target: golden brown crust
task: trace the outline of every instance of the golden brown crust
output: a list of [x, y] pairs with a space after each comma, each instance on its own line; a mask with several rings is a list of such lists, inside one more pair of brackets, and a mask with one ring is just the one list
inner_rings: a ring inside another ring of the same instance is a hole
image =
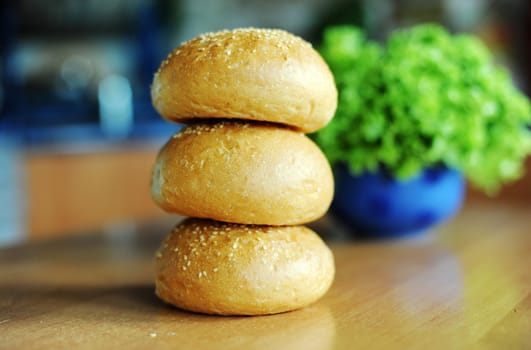
[[320, 149], [304, 134], [270, 125], [229, 122], [219, 122], [210, 124], [196, 124], [188, 126], [175, 135], [162, 149], [158, 155], [152, 178], [152, 197], [164, 210], [186, 216], [215, 219], [222, 221], [247, 224], [285, 225], [303, 224], [317, 219], [325, 214], [330, 205], [333, 195], [333, 177], [329, 164]]
[[180, 308], [201, 313], [231, 315], [256, 315], [277, 313], [297, 309], [312, 303], [326, 293], [332, 282], [335, 270], [332, 252], [312, 230], [301, 226], [289, 226], [281, 227], [232, 224], [200, 219], [187, 219], [173, 230], [167, 237], [156, 254], [155, 262], [156, 274], [156, 293], [163, 300]]
[[204, 34], [184, 43], [170, 54], [162, 63], [154, 78], [151, 91], [154, 107], [166, 119], [179, 122], [203, 118], [232, 118], [272, 122], [288, 125], [304, 132], [313, 132], [325, 126], [333, 116], [337, 105], [337, 92], [332, 74], [323, 59], [305, 40], [281, 30], [247, 28]]

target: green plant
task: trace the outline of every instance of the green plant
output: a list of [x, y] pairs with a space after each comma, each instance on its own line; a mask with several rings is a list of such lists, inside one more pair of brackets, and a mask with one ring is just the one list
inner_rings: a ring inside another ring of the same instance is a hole
[[438, 25], [428, 24], [394, 32], [384, 46], [368, 41], [361, 30], [351, 26], [333, 27], [326, 30], [320, 51], [334, 74], [339, 92], [338, 108], [335, 117], [329, 125], [312, 136], [321, 147], [332, 164], [346, 163], [352, 173], [373, 172], [382, 167], [399, 179], [412, 177], [426, 167], [442, 165], [460, 170], [474, 185], [488, 191], [494, 191], [503, 183], [521, 176], [523, 159], [531, 152], [531, 135], [528, 126], [531, 121], [531, 108], [528, 99], [514, 87], [507, 71], [494, 65], [490, 53], [478, 39], [468, 35], [451, 35]]

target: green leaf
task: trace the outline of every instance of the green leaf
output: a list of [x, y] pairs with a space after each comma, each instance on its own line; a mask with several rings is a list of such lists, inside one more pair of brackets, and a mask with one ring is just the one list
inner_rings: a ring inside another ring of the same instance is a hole
[[438, 25], [421, 25], [392, 33], [385, 45], [368, 41], [364, 32], [358, 28], [347, 26], [333, 27], [326, 29], [320, 51], [333, 72], [339, 92], [337, 113], [329, 125], [312, 136], [321, 147], [332, 163], [346, 163], [353, 173], [373, 171], [383, 167], [398, 178], [406, 178], [415, 175], [424, 168], [437, 164], [460, 169], [472, 183], [490, 193], [496, 190], [500, 185], [521, 175], [523, 161], [531, 151], [531, 135], [528, 127], [531, 122], [531, 107], [528, 99], [514, 87], [506, 69], [495, 65], [486, 47], [475, 37], [468, 35], [451, 35]]

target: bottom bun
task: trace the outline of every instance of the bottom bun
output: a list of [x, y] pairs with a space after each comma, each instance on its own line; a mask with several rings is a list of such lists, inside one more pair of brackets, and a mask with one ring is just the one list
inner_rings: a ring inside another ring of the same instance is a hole
[[164, 241], [156, 254], [155, 264], [156, 270], [156, 294], [164, 301], [186, 310], [210, 314], [233, 315], [258, 315], [278, 313], [301, 308], [315, 301], [325, 294], [332, 282], [335, 270], [333, 256], [330, 250], [315, 232], [303, 226], [263, 226], [234, 224], [202, 219], [187, 219], [173, 230]]

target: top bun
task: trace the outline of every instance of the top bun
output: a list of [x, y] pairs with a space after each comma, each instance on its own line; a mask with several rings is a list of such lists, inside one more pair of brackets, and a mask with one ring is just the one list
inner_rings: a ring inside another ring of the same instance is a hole
[[186, 122], [201, 118], [225, 118], [263, 121], [284, 124], [306, 133], [313, 132], [325, 126], [333, 116], [337, 105], [337, 92], [332, 74], [323, 59], [308, 42], [283, 30], [250, 28], [208, 33], [197, 37], [183, 44], [171, 53], [162, 63], [154, 78], [151, 91], [154, 107], [166, 119], [177, 122]]

